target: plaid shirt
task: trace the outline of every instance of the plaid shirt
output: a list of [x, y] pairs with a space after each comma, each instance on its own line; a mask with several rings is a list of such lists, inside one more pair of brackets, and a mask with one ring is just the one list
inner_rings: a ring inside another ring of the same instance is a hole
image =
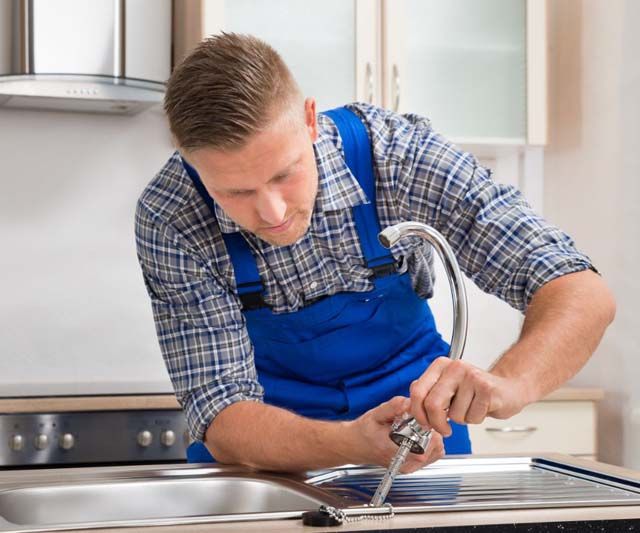
[[[180, 157], [176, 152], [141, 194], [137, 207], [135, 225], [139, 261], [151, 300], [160, 347], [178, 399], [185, 412], [192, 437], [201, 441], [209, 424], [222, 409], [239, 400], [262, 401], [263, 390], [257, 379], [253, 349], [235, 290], [234, 271], [220, 233], [241, 230], [216, 204], [216, 217], [212, 216], [181, 165]], [[590, 259], [576, 250], [570, 237], [535, 214], [517, 189], [491, 181], [489, 170], [478, 165], [475, 157], [458, 149], [431, 129], [430, 121], [415, 115], [400, 115], [369, 105], [352, 103], [349, 107], [363, 119], [371, 135], [376, 176], [377, 209], [382, 228], [403, 221], [419, 221], [433, 226], [449, 240], [464, 273], [484, 291], [498, 297], [523, 312], [538, 287], [559, 276], [592, 267]], [[367, 291], [372, 288], [371, 271], [365, 267], [350, 207], [368, 201], [344, 161], [341, 140], [331, 119], [319, 115], [319, 137], [314, 146], [320, 184], [308, 232], [292, 246], [274, 247], [243, 231], [253, 251], [265, 289], [265, 300], [275, 313], [293, 312], [321, 297], [344, 291]], [[415, 290], [422, 298], [430, 298], [434, 281], [432, 249], [426, 242], [410, 237], [393, 248], [394, 257], [403, 258], [400, 270], [409, 270]]]

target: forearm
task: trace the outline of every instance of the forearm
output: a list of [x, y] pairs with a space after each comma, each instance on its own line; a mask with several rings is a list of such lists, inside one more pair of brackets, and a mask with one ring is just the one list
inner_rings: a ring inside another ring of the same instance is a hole
[[[545, 396], [576, 374], [592, 355], [615, 314], [615, 302], [612, 294], [600, 276], [591, 271], [583, 271], [559, 277], [542, 286], [534, 295], [527, 310], [520, 338], [501, 358], [490, 372], [495, 375], [513, 380], [522, 391], [523, 406]], [[488, 414], [509, 416], [514, 413], [498, 413]]]
[[305, 418], [280, 408], [257, 402], [238, 402], [224, 409], [214, 420], [208, 429], [205, 438], [206, 445], [217, 461], [229, 464], [241, 464], [264, 470], [289, 471], [300, 471], [338, 466], [352, 461], [347, 442], [348, 422], [330, 422]]

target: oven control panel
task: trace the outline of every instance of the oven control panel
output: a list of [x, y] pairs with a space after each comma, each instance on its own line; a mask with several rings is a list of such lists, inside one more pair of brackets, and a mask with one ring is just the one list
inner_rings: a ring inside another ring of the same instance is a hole
[[183, 413], [179, 410], [129, 410], [125, 411], [106, 411], [84, 412], [6, 414], [0, 414], [0, 466], [17, 466], [79, 464], [109, 464], [143, 462], [186, 461], [186, 449], [190, 442]]

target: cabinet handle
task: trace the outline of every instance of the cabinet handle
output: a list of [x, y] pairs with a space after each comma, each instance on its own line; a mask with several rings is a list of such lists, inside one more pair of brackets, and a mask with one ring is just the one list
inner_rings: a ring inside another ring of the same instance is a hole
[[367, 101], [370, 105], [374, 103], [374, 89], [373, 70], [370, 62], [367, 61], [365, 74], [367, 90]]
[[400, 105], [400, 78], [398, 65], [394, 64], [393, 66], [392, 73], [394, 88], [394, 98], [393, 111], [398, 113]]
[[484, 430], [490, 432], [505, 433], [531, 433], [537, 430], [538, 428], [534, 426], [509, 426], [500, 428], [494, 427], [488, 427]]

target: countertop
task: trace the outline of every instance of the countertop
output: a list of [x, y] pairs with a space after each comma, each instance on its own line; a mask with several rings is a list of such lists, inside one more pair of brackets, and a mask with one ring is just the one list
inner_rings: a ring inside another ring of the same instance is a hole
[[[531, 533], [548, 531], [577, 532], [602, 531], [640, 531], [640, 505], [612, 507], [577, 507], [573, 508], [443, 512], [404, 514], [382, 520], [365, 520], [331, 528], [303, 526], [300, 519], [247, 522], [150, 527], [114, 528], [83, 530], [87, 533], [175, 533], [179, 532], [192, 533], [243, 532], [247, 533], [345, 531], [384, 531], [391, 530], [417, 533], [421, 531], [443, 531], [453, 533], [470, 531], [500, 533], [526, 531]], [[640, 473], [611, 465], [572, 458], [572, 463], [577, 467], [594, 468], [605, 473], [634, 480], [640, 483]], [[564, 456], [557, 454], [545, 454], [545, 457], [561, 461]]]
[[[332, 528], [318, 528], [303, 526], [300, 520], [278, 520], [254, 522], [186, 525], [174, 526], [81, 530], [76, 531], [111, 533], [177, 533], [258, 532], [262, 533], [279, 532], [364, 531], [441, 531], [454, 533], [466, 531], [501, 533], [505, 531], [514, 532], [561, 531], [565, 533], [575, 531], [640, 531], [640, 506], [602, 507], [550, 509], [531, 509], [500, 511], [439, 512], [416, 514], [406, 514], [383, 520], [366, 520]], [[24, 398], [0, 398], [0, 413], [88, 411], [142, 409], [180, 409], [177, 401], [172, 394], [150, 394], [142, 395], [81, 396]], [[566, 387], [557, 390], [540, 401], [597, 401], [604, 397], [603, 389]], [[614, 473], [640, 480], [640, 473], [601, 463], [599, 465]], [[587, 461], [585, 467], [593, 466], [593, 462]]]
[[[57, 412], [144, 409], [180, 409], [179, 405], [172, 394], [144, 394], [140, 395], [112, 395], [78, 396], [29, 397], [15, 398], [0, 398], [0, 413]], [[604, 398], [604, 390], [597, 388], [583, 388], [565, 387], [555, 391], [540, 401], [596, 401]]]
[[391, 531], [417, 533], [423, 531], [439, 531], [457, 533], [473, 531], [479, 533], [504, 533], [558, 531], [565, 533], [597, 531], [640, 532], [640, 507], [623, 508], [598, 508], [515, 511], [488, 511], [445, 513], [431, 513], [419, 515], [407, 515], [380, 521], [364, 521], [331, 528], [317, 528], [302, 525], [300, 520], [280, 520], [249, 523], [234, 523], [201, 525], [87, 530], [73, 530], [87, 533], [189, 533], [259, 533], [294, 533], [355, 531], [364, 532]]

